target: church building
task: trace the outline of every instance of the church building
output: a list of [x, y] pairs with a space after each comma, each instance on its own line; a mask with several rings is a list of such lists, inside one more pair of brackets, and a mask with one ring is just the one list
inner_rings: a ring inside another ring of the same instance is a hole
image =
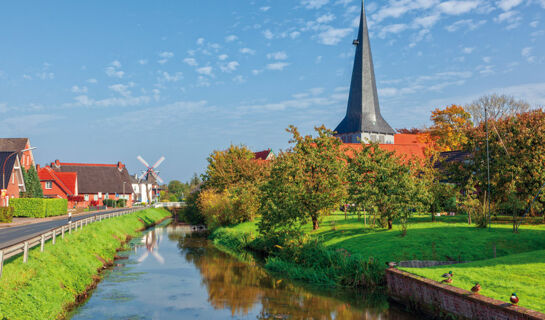
[[394, 144], [394, 138], [395, 132], [389, 124], [385, 121], [380, 112], [374, 69], [371, 51], [364, 5], [362, 1], [362, 6], [358, 38], [353, 43], [356, 47], [355, 57], [346, 115], [335, 130], [337, 136], [345, 143], [374, 142], [382, 144]]

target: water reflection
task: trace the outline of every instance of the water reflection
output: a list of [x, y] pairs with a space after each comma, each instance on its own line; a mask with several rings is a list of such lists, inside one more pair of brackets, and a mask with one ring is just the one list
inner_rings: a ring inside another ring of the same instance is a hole
[[259, 266], [240, 262], [213, 247], [202, 235], [190, 232], [190, 228], [177, 226], [168, 226], [147, 231], [141, 238], [132, 240], [133, 250], [122, 253], [128, 257], [124, 266], [113, 269], [99, 285], [90, 300], [73, 314], [73, 319], [184, 319], [188, 318], [207, 319], [391, 319], [407, 320], [415, 318], [394, 308], [389, 307], [384, 295], [379, 293], [369, 294], [344, 290], [340, 291], [324, 290], [303, 286], [270, 276]]

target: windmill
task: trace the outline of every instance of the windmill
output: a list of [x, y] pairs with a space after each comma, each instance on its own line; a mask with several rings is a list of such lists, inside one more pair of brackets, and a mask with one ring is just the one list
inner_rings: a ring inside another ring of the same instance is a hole
[[147, 192], [147, 197], [150, 201], [153, 198], [151, 192], [154, 188], [153, 184], [157, 184], [157, 181], [162, 184], [164, 181], [159, 175], [159, 171], [156, 170], [159, 165], [165, 160], [165, 156], [161, 156], [153, 166], [150, 166], [139, 154], [137, 158], [147, 169], [142, 171], [142, 175], [138, 179], [138, 184], [146, 183], [147, 185], [151, 184], [151, 189], [149, 186]]

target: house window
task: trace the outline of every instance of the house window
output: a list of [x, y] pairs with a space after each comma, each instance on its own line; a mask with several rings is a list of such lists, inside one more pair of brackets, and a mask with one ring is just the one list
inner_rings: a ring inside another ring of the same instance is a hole
[[90, 195], [86, 194], [84, 196], [84, 201], [89, 201], [89, 196]]
[[52, 181], [46, 181], [45, 184], [45, 188], [48, 189], [52, 189]]
[[109, 199], [109, 193], [105, 193], [105, 195], [104, 199]]
[[[102, 198], [102, 194], [100, 191], [98, 194], [98, 198]], [[96, 199], [95, 198], [95, 200], [96, 200]]]
[[94, 197], [94, 201], [98, 201], [98, 196], [96, 195], [92, 196]]

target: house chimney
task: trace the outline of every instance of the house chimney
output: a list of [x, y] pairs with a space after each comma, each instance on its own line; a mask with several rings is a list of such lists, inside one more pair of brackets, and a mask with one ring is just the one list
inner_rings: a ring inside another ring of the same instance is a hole
[[40, 165], [38, 164], [36, 164], [36, 171], [39, 171], [40, 169]]
[[122, 170], [125, 166], [120, 160], [117, 164], [118, 170], [121, 171], [122, 171]]
[[60, 168], [60, 160], [56, 159], [54, 163], [55, 167]]

